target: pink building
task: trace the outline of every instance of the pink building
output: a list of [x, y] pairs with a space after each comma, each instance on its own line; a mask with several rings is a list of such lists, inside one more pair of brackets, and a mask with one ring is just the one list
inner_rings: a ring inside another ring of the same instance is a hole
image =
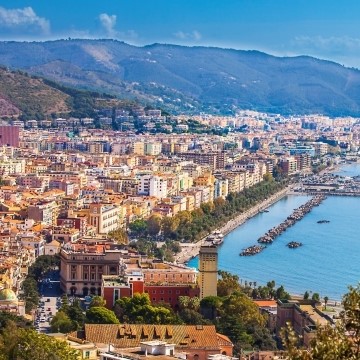
[[8, 126], [4, 125], [6, 126], [0, 126], [0, 146], [4, 145], [6, 146], [19, 147], [19, 127], [17, 126]]

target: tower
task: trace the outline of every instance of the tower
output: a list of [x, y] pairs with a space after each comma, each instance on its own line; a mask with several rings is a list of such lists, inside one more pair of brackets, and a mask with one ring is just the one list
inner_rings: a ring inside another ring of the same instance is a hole
[[218, 264], [218, 260], [217, 245], [211, 245], [209, 246], [201, 246], [199, 253], [199, 279], [200, 295], [200, 299], [209, 296], [217, 296], [217, 280]]

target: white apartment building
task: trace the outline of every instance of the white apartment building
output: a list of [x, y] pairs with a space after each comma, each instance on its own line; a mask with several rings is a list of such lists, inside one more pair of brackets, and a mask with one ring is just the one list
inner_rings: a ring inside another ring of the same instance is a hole
[[157, 175], [148, 174], [144, 174], [139, 176], [138, 193], [140, 195], [153, 196], [159, 198], [163, 198], [167, 197], [168, 192], [167, 179]]
[[89, 205], [89, 210], [88, 221], [89, 225], [94, 226], [98, 234], [106, 234], [109, 232], [118, 228], [120, 223], [120, 218], [121, 212], [120, 207], [115, 205], [109, 204], [102, 204], [94, 203]]
[[152, 196], [159, 198], [163, 198], [167, 197], [167, 182], [166, 178], [163, 178], [159, 176], [153, 176], [150, 178], [149, 191], [149, 195]]

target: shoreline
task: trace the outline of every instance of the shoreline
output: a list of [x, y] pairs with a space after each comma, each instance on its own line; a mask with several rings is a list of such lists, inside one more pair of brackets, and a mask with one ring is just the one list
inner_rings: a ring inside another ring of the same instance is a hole
[[[282, 190], [281, 190], [270, 197], [241, 214], [230, 220], [222, 227], [217, 229], [219, 231], [225, 236], [251, 218], [286, 196], [290, 193], [290, 188], [289, 186]], [[190, 260], [198, 255], [201, 247], [204, 243], [207, 236], [202, 239], [196, 243], [185, 243], [180, 245], [182, 249], [180, 253], [175, 256], [175, 263], [180, 264], [186, 264]]]

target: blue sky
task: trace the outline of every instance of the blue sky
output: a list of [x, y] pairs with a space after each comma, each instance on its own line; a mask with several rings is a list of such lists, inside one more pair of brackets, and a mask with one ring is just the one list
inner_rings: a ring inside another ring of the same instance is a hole
[[0, 40], [47, 40], [63, 38], [113, 38], [137, 45], [143, 45], [157, 42], [185, 45], [195, 45], [229, 47], [237, 49], [254, 49], [281, 56], [310, 55], [335, 61], [348, 66], [360, 67], [360, 0], [337, 1], [333, 0], [85, 0], [0, 0]]

